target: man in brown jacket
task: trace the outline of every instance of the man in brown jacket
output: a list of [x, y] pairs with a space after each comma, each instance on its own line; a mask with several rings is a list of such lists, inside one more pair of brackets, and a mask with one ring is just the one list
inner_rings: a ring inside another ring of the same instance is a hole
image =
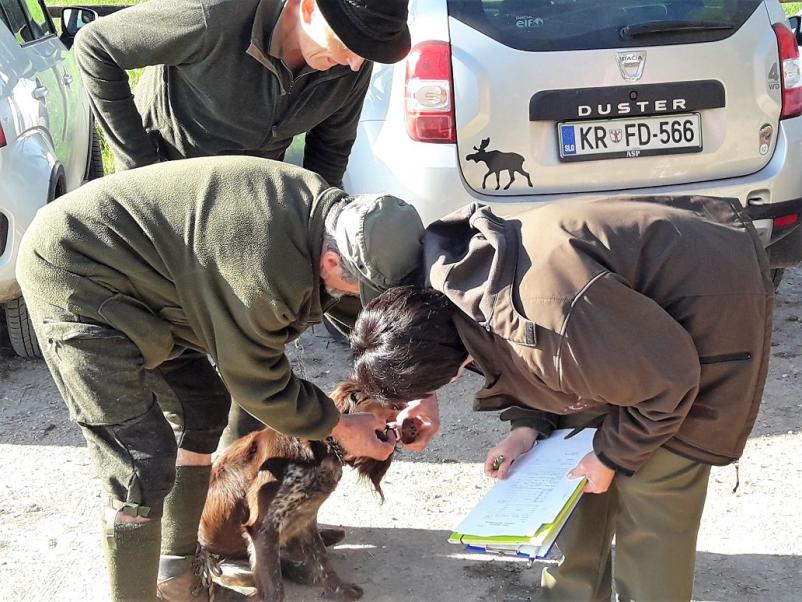
[[[557, 543], [566, 557], [559, 567], [543, 571], [544, 597], [563, 600], [610, 600], [613, 580], [620, 600], [691, 599], [696, 539], [711, 465], [726, 465], [738, 459], [756, 418], [765, 381], [770, 342], [773, 290], [761, 241], [736, 200], [705, 197], [600, 199], [558, 203], [501, 218], [475, 203], [428, 227], [423, 248], [431, 289], [403, 288], [391, 290], [374, 300], [361, 315], [352, 336], [357, 376], [368, 392], [389, 400], [422, 399], [455, 377], [470, 362], [485, 376], [486, 384], [476, 395], [475, 410], [500, 410], [514, 428], [508, 438], [488, 452], [485, 471], [503, 479], [513, 461], [556, 427], [598, 426], [593, 449], [571, 473], [587, 477], [586, 495]], [[424, 445], [437, 429], [436, 404], [431, 396], [423, 403], [412, 404], [406, 413], [430, 418], [418, 445]], [[615, 570], [610, 545], [616, 535]]]

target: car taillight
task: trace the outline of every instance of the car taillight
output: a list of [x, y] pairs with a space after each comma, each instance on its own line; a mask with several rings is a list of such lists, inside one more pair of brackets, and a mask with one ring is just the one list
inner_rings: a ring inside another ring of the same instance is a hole
[[787, 214], [789, 215], [778, 216], [773, 219], [773, 229], [776, 230], [788, 227], [799, 223], [800, 218], [800, 214]]
[[455, 143], [456, 139], [452, 78], [450, 59], [450, 44], [439, 41], [429, 41], [417, 44], [410, 52], [406, 60], [405, 106], [407, 131], [412, 140], [427, 142]]
[[6, 141], [5, 135], [1, 124], [0, 126], [0, 147], [1, 147], [5, 146], [7, 142]]
[[776, 23], [773, 27], [777, 40], [781, 67], [782, 101], [781, 119], [799, 116], [802, 112], [802, 62], [800, 62], [799, 48], [793, 32], [784, 23]]

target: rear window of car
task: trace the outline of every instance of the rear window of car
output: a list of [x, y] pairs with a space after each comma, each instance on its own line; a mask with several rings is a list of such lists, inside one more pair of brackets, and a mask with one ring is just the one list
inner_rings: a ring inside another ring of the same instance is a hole
[[761, 4], [760, 0], [452, 0], [447, 0], [450, 16], [510, 47], [528, 51], [578, 50], [695, 43], [721, 40], [733, 34]]

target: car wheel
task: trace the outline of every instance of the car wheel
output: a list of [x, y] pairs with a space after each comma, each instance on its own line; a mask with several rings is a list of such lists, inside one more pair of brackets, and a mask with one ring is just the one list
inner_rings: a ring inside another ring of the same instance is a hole
[[5, 304], [5, 313], [8, 335], [13, 349], [20, 357], [29, 358], [42, 358], [41, 350], [34, 332], [24, 299], [20, 297], [10, 301]]
[[770, 270], [770, 276], [772, 280], [774, 286], [774, 290], [777, 291], [781, 283], [784, 273], [784, 268], [778, 268]]
[[87, 180], [93, 180], [104, 176], [103, 158], [97, 131], [93, 127], [91, 141], [91, 149], [89, 161], [89, 167], [87, 173]]

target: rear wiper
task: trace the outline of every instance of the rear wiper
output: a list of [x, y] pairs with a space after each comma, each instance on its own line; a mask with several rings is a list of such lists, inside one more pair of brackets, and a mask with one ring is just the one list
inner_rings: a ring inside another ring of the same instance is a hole
[[625, 40], [656, 34], [663, 34], [683, 32], [716, 31], [714, 30], [730, 30], [734, 29], [733, 25], [725, 22], [707, 21], [655, 21], [640, 24], [624, 26], [620, 31], [620, 37]]

